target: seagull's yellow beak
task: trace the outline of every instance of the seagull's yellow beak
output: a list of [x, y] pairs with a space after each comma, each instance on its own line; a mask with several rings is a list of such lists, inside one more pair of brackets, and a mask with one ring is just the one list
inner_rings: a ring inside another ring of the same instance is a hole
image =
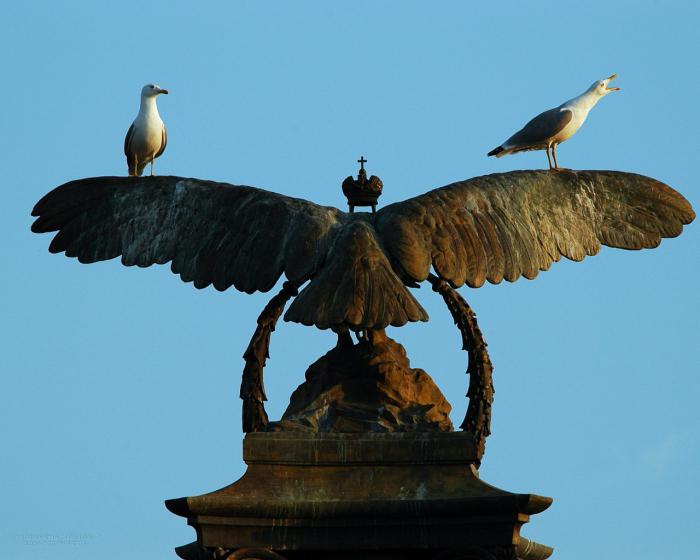
[[166, 89], [159, 88], [158, 94], [169, 94], [169, 91]]
[[607, 85], [617, 77], [616, 73], [609, 77], [604, 80], [606, 87], [607, 92], [614, 91], [619, 91], [620, 89], [619, 87], [615, 87], [611, 88]]

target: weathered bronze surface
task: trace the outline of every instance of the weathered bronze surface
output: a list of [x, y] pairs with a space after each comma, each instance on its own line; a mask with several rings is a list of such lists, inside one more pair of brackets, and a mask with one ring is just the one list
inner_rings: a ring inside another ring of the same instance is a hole
[[290, 403], [281, 420], [268, 425], [268, 430], [281, 431], [300, 431], [321, 433], [412, 432], [453, 431], [449, 414], [452, 408], [425, 370], [411, 368], [404, 348], [381, 331], [371, 331], [369, 339], [353, 344], [351, 340], [340, 344], [309, 367], [306, 373], [306, 381], [292, 394]]
[[[551, 549], [519, 536], [520, 525], [549, 505], [551, 499], [503, 492], [480, 481], [477, 473], [489, 434], [493, 396], [492, 364], [474, 313], [455, 288], [535, 277], [563, 256], [576, 261], [597, 253], [602, 245], [627, 249], [654, 248], [666, 237], [676, 237], [696, 216], [689, 203], [673, 189], [649, 177], [613, 171], [522, 171], [476, 177], [374, 211], [383, 183], [373, 175], [368, 181], [362, 157], [359, 176], [342, 182], [350, 213], [256, 188], [177, 177], [101, 177], [70, 182], [45, 195], [34, 207], [34, 232], [57, 232], [49, 248], [88, 263], [118, 257], [127, 265], [147, 266], [172, 262], [171, 269], [196, 287], [234, 288], [247, 293], [271, 290], [284, 273], [287, 280], [261, 313], [246, 353], [242, 382], [244, 450], [249, 469], [239, 482], [207, 495], [168, 501], [169, 510], [184, 516], [197, 531], [197, 542], [177, 550], [182, 558], [193, 559], [406, 558], [438, 560], [540, 560], [551, 555]], [[463, 348], [468, 352], [469, 406], [460, 434], [452, 431], [447, 400], [424, 371], [411, 368], [402, 347], [387, 337], [383, 329], [429, 318], [409, 289], [426, 280], [442, 296], [462, 336]], [[280, 422], [270, 422], [265, 411], [263, 373], [274, 326], [292, 297], [284, 319], [335, 331], [339, 344], [312, 365]], [[354, 213], [355, 206], [371, 206], [372, 212]]]
[[55, 189], [40, 200], [33, 209], [35, 232], [59, 231], [49, 246], [52, 253], [64, 252], [86, 264], [121, 256], [123, 264], [143, 266], [172, 262], [171, 269], [199, 289], [211, 285], [222, 291], [232, 286], [244, 292], [270, 291], [283, 273], [294, 286], [304, 286], [287, 311], [284, 319], [322, 328], [377, 329], [429, 319], [407, 288], [426, 280], [431, 270], [454, 288], [517, 280], [521, 276], [533, 278], [563, 256], [577, 261], [598, 252], [602, 244], [625, 249], [653, 248], [665, 237], [675, 237], [696, 217], [689, 203], [673, 189], [649, 177], [613, 171], [518, 171], [479, 177], [449, 185], [371, 213], [349, 213], [256, 188], [178, 177], [100, 177], [73, 181]]
[[371, 206], [372, 213], [376, 213], [376, 207], [378, 199], [382, 192], [383, 184], [379, 177], [372, 175], [368, 180], [364, 165], [367, 161], [362, 155], [358, 162], [361, 166], [356, 180], [352, 176], [348, 176], [342, 183], [342, 191], [347, 198], [350, 213], [354, 212], [355, 207]]
[[487, 350], [487, 346], [477, 322], [476, 316], [467, 303], [449, 284], [430, 273], [428, 280], [432, 284], [433, 290], [441, 294], [462, 336], [462, 349], [468, 352], [468, 360], [467, 373], [469, 377], [469, 385], [467, 396], [469, 400], [466, 416], [460, 428], [472, 433], [475, 439], [476, 453], [475, 463], [479, 466], [485, 452], [486, 438], [490, 435], [491, 409], [493, 401], [494, 391], [492, 379], [492, 364]]
[[240, 397], [243, 401], [242, 412], [243, 432], [257, 431], [265, 428], [268, 424], [268, 419], [263, 403], [266, 399], [263, 381], [263, 370], [269, 354], [270, 337], [275, 328], [276, 323], [282, 313], [289, 298], [299, 293], [292, 282], [285, 282], [281, 291], [264, 308], [257, 321], [257, 326], [243, 357], [245, 361], [245, 365], [241, 382]]
[[181, 557], [190, 560], [201, 553], [201, 549], [232, 551], [242, 548], [270, 549], [286, 558], [370, 558], [373, 551], [383, 551], [381, 558], [406, 557], [436, 559], [447, 551], [471, 552], [474, 558], [519, 558], [531, 560], [548, 557], [552, 550], [522, 538], [519, 529], [533, 515], [549, 507], [552, 499], [530, 494], [515, 494], [503, 491], [482, 482], [473, 466], [477, 453], [470, 433], [416, 433], [314, 434], [313, 433], [249, 433], [244, 440], [244, 459], [248, 466], [246, 474], [234, 484], [206, 495], [170, 500], [165, 504], [172, 512], [188, 518], [188, 522], [197, 529], [198, 543], [177, 550]]

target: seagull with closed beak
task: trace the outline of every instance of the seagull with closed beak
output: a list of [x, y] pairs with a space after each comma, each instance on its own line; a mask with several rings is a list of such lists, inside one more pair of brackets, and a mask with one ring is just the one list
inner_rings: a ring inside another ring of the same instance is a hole
[[159, 114], [156, 102], [156, 97], [161, 94], [168, 94], [168, 91], [155, 84], [148, 84], [143, 87], [141, 91], [140, 110], [127, 132], [124, 144], [124, 150], [127, 160], [129, 176], [141, 176], [146, 165], [151, 164], [151, 177], [153, 174], [153, 168], [154, 160], [164, 152], [167, 144], [167, 134], [165, 126]]
[[[535, 150], [546, 150], [549, 163], [550, 170], [559, 170], [556, 155], [556, 146], [567, 139], [577, 132], [597, 102], [612, 91], [620, 91], [618, 87], [609, 88], [609, 83], [616, 78], [618, 74], [614, 74], [609, 77], [595, 82], [582, 94], [553, 109], [543, 112], [531, 120], [519, 131], [512, 136], [504, 143], [491, 151], [486, 155], [500, 157], [513, 153]], [[551, 165], [554, 158], [554, 166]], [[552, 153], [550, 158], [550, 148]]]

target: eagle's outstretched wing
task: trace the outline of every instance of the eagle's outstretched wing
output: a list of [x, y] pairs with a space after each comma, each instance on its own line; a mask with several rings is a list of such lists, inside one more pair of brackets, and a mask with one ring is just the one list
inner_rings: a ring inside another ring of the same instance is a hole
[[86, 264], [121, 256], [123, 264], [143, 267], [172, 261], [171, 270], [200, 289], [212, 284], [218, 291], [232, 287], [247, 293], [270, 290], [283, 274], [297, 286], [311, 280], [291, 306], [287, 319], [322, 328], [337, 327], [362, 329], [404, 325], [407, 321], [427, 320], [427, 314], [398, 278], [376, 239], [367, 213], [348, 214], [339, 210], [252, 187], [192, 179], [162, 176], [137, 178], [99, 177], [69, 182], [50, 192], [36, 204], [32, 214], [38, 217], [32, 226], [34, 233], [58, 231], [50, 246], [51, 253], [64, 252]]
[[375, 227], [387, 252], [409, 278], [419, 282], [426, 279], [432, 266], [438, 275], [455, 287], [465, 284], [479, 288], [486, 280], [497, 284], [503, 279], [514, 281], [521, 275], [531, 279], [564, 256], [575, 261], [599, 252], [601, 244], [626, 249], [656, 248], [662, 238], [678, 236], [695, 215], [689, 203], [677, 192], [657, 180], [636, 174], [608, 171], [517, 171], [479, 177], [450, 185], [384, 208], [377, 213]]
[[38, 217], [32, 226], [34, 232], [58, 231], [50, 246], [51, 253], [64, 252], [86, 264], [121, 256], [123, 264], [143, 267], [172, 261], [171, 270], [200, 289], [212, 284], [217, 290], [224, 290], [232, 286], [243, 292], [269, 291], [284, 272], [292, 282], [300, 283], [311, 277], [324, 259], [330, 242], [347, 216], [343, 211], [252, 187], [176, 177], [159, 176], [142, 178], [100, 177], [73, 181], [56, 188], [41, 199], [34, 208], [33, 215]]
[[175, 177], [102, 177], [69, 182], [46, 195], [34, 207], [34, 232], [58, 231], [49, 248], [88, 263], [122, 256], [123, 264], [145, 266], [172, 261], [172, 270], [200, 289], [212, 284], [221, 291], [231, 286], [248, 293], [271, 290], [282, 274], [298, 286], [310, 279], [290, 308], [285, 319], [319, 327], [382, 328], [388, 325], [401, 326], [408, 321], [427, 320], [427, 314], [403, 285], [425, 280], [431, 268], [455, 287], [516, 279], [521, 275], [532, 279], [562, 255], [575, 260], [597, 253], [601, 244], [631, 249], [657, 246], [661, 238], [675, 236], [695, 217], [692, 208], [682, 196], [658, 181], [638, 175], [608, 171], [564, 172], [523, 171], [473, 178], [381, 209], [375, 216], [367, 213], [352, 214], [256, 188]]

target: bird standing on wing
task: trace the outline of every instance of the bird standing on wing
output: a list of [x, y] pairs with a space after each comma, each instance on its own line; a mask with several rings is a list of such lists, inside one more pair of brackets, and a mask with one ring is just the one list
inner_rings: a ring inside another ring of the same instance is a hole
[[[619, 91], [618, 87], [610, 88], [609, 83], [616, 78], [618, 74], [614, 74], [609, 77], [595, 82], [582, 94], [553, 109], [543, 112], [531, 120], [519, 131], [512, 136], [504, 143], [491, 151], [486, 155], [500, 157], [513, 153], [535, 150], [546, 150], [549, 163], [549, 168], [555, 170], [559, 169], [556, 156], [556, 146], [569, 138], [578, 131], [590, 112], [597, 102], [612, 91]], [[554, 158], [554, 166], [551, 165]], [[550, 148], [552, 153], [550, 158]]]
[[154, 84], [149, 84], [142, 87], [139, 113], [128, 130], [124, 143], [124, 150], [127, 160], [129, 176], [141, 176], [146, 165], [151, 164], [151, 175], [153, 175], [153, 161], [164, 152], [167, 144], [167, 134], [166, 129], [157, 109], [156, 97], [161, 94], [168, 94], [168, 91]]

